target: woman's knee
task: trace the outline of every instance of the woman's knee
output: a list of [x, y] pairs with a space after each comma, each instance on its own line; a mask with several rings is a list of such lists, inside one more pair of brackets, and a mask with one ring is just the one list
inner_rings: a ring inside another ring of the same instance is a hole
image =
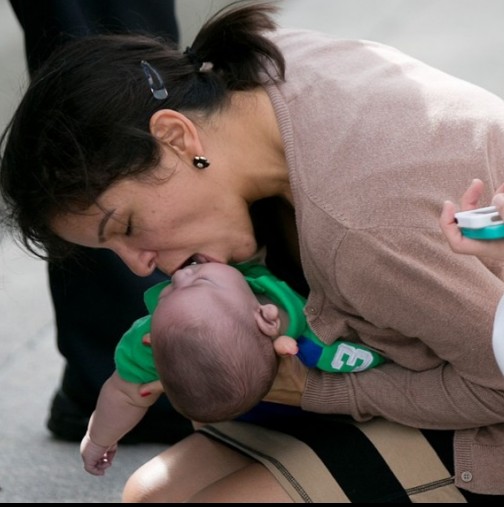
[[142, 466], [131, 475], [127, 482], [123, 491], [123, 503], [130, 503], [185, 502], [204, 489], [254, 462], [251, 458], [246, 457], [222, 444], [209, 439], [201, 434], [195, 433], [174, 445]]
[[170, 503], [170, 491], [173, 490], [169, 475], [164, 472], [160, 463], [156, 463], [156, 458], [150, 461], [135, 471], [128, 479], [123, 490], [122, 499], [122, 503], [159, 503], [163, 502]]
[[252, 462], [252, 463], [220, 479], [197, 493], [186, 502], [188, 503], [293, 503], [292, 499], [270, 471], [260, 463]]

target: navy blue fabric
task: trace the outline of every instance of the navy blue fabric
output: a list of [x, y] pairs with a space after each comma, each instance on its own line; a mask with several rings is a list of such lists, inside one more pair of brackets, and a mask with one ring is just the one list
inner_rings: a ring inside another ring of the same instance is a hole
[[[109, 251], [81, 248], [77, 258], [48, 266], [49, 281], [56, 322], [58, 348], [66, 362], [62, 380], [63, 392], [85, 412], [92, 413], [101, 386], [114, 370], [113, 354], [117, 342], [133, 321], [146, 313], [142, 295], [148, 287], [165, 279], [165, 275], [159, 272], [143, 279], [134, 275], [115, 254]], [[96, 33], [147, 32], [178, 42], [179, 32], [173, 0], [9, 0], [24, 32], [25, 49], [29, 71], [32, 75], [56, 47], [73, 38]], [[139, 426], [148, 424], [149, 420], [155, 421], [158, 427], [164, 419], [167, 432], [170, 426], [166, 418], [181, 418], [173, 409], [165, 397], [161, 397]]]

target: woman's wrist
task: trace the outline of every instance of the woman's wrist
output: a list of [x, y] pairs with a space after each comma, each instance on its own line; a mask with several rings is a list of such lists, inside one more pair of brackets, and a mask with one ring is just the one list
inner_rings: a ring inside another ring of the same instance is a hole
[[300, 405], [304, 410], [319, 413], [342, 414], [351, 414], [349, 386], [346, 379], [348, 374], [341, 374], [327, 373], [313, 368], [309, 370], [306, 380], [305, 389], [302, 396], [302, 400]]
[[280, 359], [278, 372], [273, 385], [270, 391], [264, 399], [267, 401], [294, 406], [300, 406], [308, 373], [308, 368], [302, 364], [298, 358], [293, 356], [288, 356]]

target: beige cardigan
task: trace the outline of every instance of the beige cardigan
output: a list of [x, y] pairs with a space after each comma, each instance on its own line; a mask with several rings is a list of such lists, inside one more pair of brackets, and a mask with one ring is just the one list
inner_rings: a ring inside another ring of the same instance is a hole
[[306, 310], [312, 330], [328, 344], [339, 337], [362, 342], [389, 357], [392, 363], [360, 374], [330, 375], [313, 370], [309, 375], [302, 403], [304, 409], [325, 413], [349, 414], [359, 422], [378, 416], [413, 427], [455, 430], [456, 485], [478, 493], [504, 494], [504, 380], [492, 352], [492, 330], [496, 308], [504, 292], [504, 265], [452, 253], [437, 224], [444, 199], [457, 201], [474, 177], [483, 179], [486, 189], [484, 206], [497, 186], [504, 181], [504, 101], [488, 92], [432, 68], [389, 47], [366, 41], [339, 41], [317, 33], [281, 29], [272, 38], [280, 45], [287, 62], [286, 84], [266, 86], [276, 112], [284, 141], [295, 205], [303, 269], [311, 290]]

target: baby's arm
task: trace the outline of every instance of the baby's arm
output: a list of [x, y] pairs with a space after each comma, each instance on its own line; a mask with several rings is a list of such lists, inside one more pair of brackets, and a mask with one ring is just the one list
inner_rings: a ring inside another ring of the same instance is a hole
[[308, 367], [315, 367], [323, 371], [333, 373], [355, 373], [367, 370], [383, 364], [385, 360], [381, 355], [366, 346], [342, 340], [338, 340], [331, 344], [325, 344], [319, 340], [301, 335], [297, 340], [299, 350], [297, 354], [300, 360]]
[[330, 345], [324, 344], [319, 340], [302, 336], [296, 339], [283, 335], [274, 340], [273, 344], [276, 354], [281, 357], [293, 356], [296, 355], [306, 367], [315, 367], [323, 371], [334, 373], [354, 373], [376, 367], [386, 361], [382, 356], [365, 346], [345, 341], [339, 340]]
[[[278, 371], [273, 386], [263, 400], [295, 406], [300, 406], [302, 394], [304, 390], [309, 367], [315, 367], [324, 371], [331, 372], [360, 371], [377, 366], [384, 362], [384, 358], [366, 347], [347, 342], [338, 341], [331, 346], [319, 346], [315, 342], [303, 337], [296, 339], [285, 335], [281, 335], [273, 341], [274, 350], [280, 358]], [[352, 365], [347, 364], [352, 358], [358, 360]], [[313, 347], [318, 348], [314, 353]]]
[[138, 384], [126, 382], [115, 371], [101, 389], [95, 410], [91, 417], [86, 434], [81, 443], [80, 450], [85, 470], [94, 475], [104, 475], [106, 469], [110, 467], [115, 455], [118, 441], [142, 419], [148, 409], [159, 397], [159, 393], [143, 397], [140, 393]]

